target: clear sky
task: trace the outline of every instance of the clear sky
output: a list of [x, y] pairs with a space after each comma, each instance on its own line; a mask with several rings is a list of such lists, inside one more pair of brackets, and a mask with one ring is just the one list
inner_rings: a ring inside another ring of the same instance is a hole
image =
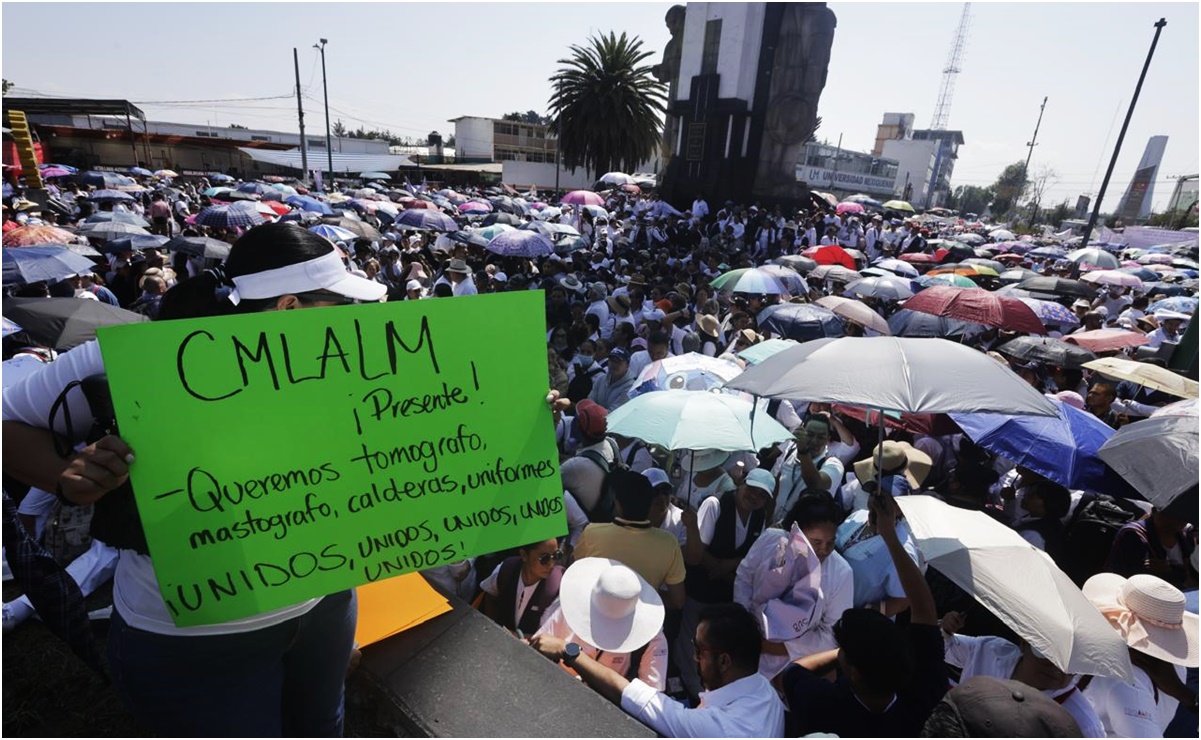
[[[260, 3], [2, 3], [2, 76], [18, 86], [12, 93], [124, 98], [139, 104], [151, 119], [296, 131], [292, 47], [298, 47], [308, 130], [323, 129], [320, 59], [312, 44], [325, 37], [331, 113], [352, 128], [386, 128], [401, 136], [423, 137], [431, 131], [454, 132], [447, 120], [462, 115], [499, 116], [514, 110], [544, 112], [555, 62], [595, 32], [624, 31], [642, 38], [656, 64], [669, 37], [662, 18], [672, 3], [328, 3], [291, 1]], [[1015, 3], [973, 2], [969, 38], [954, 96], [949, 127], [965, 133], [953, 184], [990, 184], [1007, 164], [1024, 159], [1043, 96], [1049, 98], [1031, 165], [1033, 174], [1048, 166], [1056, 173], [1045, 204], [1097, 192], [1159, 18], [1167, 20], [1105, 200], [1107, 210], [1116, 206], [1151, 135], [1170, 136], [1154, 194], [1157, 208], [1167, 202], [1175, 176], [1197, 173], [1199, 128], [1198, 3]], [[821, 100], [819, 137], [859, 151], [870, 150], [883, 112], [913, 112], [918, 127], [929, 126], [962, 3], [832, 3], [838, 21], [827, 85]]]

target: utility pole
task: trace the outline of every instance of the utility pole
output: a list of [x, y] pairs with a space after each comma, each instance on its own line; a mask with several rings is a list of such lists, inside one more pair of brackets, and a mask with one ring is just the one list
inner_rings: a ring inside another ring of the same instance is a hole
[[841, 156], [841, 143], [844, 135], [841, 132], [839, 138], [836, 148], [836, 152], [834, 158], [834, 163], [830, 183], [828, 187], [833, 191], [836, 187], [836, 179], [839, 161]]
[[[1028, 155], [1023, 166], [1023, 188], [1028, 181], [1028, 169], [1033, 153], [1033, 149], [1037, 144], [1037, 137], [1043, 115], [1048, 98], [1046, 95], [1040, 107], [1040, 111], [1032, 138], [1027, 144], [1028, 150]], [[1038, 210], [1038, 203], [1033, 201], [1030, 219], [1030, 224], [1032, 227]]]
[[[555, 190], [557, 196], [560, 189], [560, 172], [561, 166], [560, 162], [561, 150], [561, 144], [563, 137], [563, 126], [564, 118], [561, 106], [559, 112], [558, 131], [556, 139], [556, 156], [555, 163], [556, 167], [555, 180]], [[560, 79], [557, 85], [560, 105], [562, 104], [562, 82]]]
[[323, 80], [323, 88], [325, 115], [326, 133], [327, 162], [330, 181], [332, 183], [334, 177], [334, 173], [332, 161], [332, 138], [330, 132], [330, 124], [328, 100], [328, 92], [325, 57], [324, 51], [328, 39], [320, 38], [319, 45], [315, 43], [314, 48], [319, 49], [321, 57]]
[[1082, 236], [1082, 246], [1087, 247], [1093, 230], [1096, 224], [1103, 199], [1118, 158], [1122, 144], [1135, 108], [1136, 104], [1159, 38], [1162, 30], [1166, 25], [1166, 19], [1162, 18], [1154, 24], [1156, 30], [1139, 78], [1127, 113], [1121, 129], [1106, 173], [1087, 225]]
[[298, 107], [299, 130], [300, 140], [300, 147], [302, 159], [302, 181], [307, 183], [309, 174], [308, 165], [307, 142], [305, 134], [304, 117], [299, 71], [298, 58], [298, 52], [295, 46], [293, 50], [294, 56], [294, 63], [296, 87], [296, 95]]

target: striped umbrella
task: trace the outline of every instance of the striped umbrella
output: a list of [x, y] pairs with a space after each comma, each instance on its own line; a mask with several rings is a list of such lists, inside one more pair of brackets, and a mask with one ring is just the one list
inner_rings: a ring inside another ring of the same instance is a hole
[[709, 285], [718, 290], [749, 294], [757, 294], [764, 295], [769, 294], [778, 295], [789, 292], [786, 287], [773, 275], [755, 268], [742, 268], [727, 272], [712, 281]]
[[100, 189], [88, 195], [88, 200], [99, 201], [130, 201], [134, 200], [133, 196], [126, 192], [110, 189]]
[[200, 211], [196, 218], [195, 223], [207, 226], [221, 228], [248, 228], [264, 223], [267, 219], [261, 214], [254, 210], [222, 205], [208, 207]]

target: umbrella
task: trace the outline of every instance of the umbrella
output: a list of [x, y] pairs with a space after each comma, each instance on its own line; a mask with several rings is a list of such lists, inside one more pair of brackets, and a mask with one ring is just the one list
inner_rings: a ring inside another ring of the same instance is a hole
[[824, 296], [816, 300], [816, 304], [829, 309], [835, 314], [846, 320], [885, 335], [890, 335], [891, 331], [886, 320], [878, 313], [860, 301], [838, 296]]
[[605, 200], [600, 195], [592, 191], [586, 190], [578, 190], [567, 193], [562, 199], [560, 203], [575, 205], [584, 205], [603, 206]]
[[477, 232], [468, 230], [461, 230], [447, 234], [448, 238], [455, 242], [479, 247], [486, 248], [490, 240]]
[[629, 394], [632, 398], [647, 392], [660, 391], [710, 391], [721, 388], [724, 383], [740, 374], [743, 368], [733, 361], [711, 357], [694, 352], [670, 357], [649, 364], [642, 370]]
[[1195, 296], [1174, 296], [1153, 302], [1148, 308], [1147, 313], [1153, 314], [1159, 311], [1170, 311], [1187, 314], [1192, 314], [1196, 312], [1198, 307], [1198, 298]]
[[64, 247], [44, 245], [3, 249], [3, 285], [24, 285], [36, 282], [54, 282], [79, 273], [91, 273], [96, 264], [92, 260], [74, 253]]
[[808, 276], [815, 279], [837, 282], [849, 283], [857, 280], [861, 278], [860, 274], [854, 270], [845, 267], [841, 265], [820, 265], [810, 271]]
[[886, 337], [845, 337], [810, 341], [781, 352], [746, 371], [726, 385], [760, 397], [803, 398], [815, 402], [842, 403], [887, 410], [932, 413], [988, 411], [1053, 416], [1056, 408], [1042, 395], [1005, 366], [971, 348], [945, 340]]
[[1026, 280], [1030, 278], [1039, 277], [1038, 273], [1032, 270], [1025, 268], [1011, 268], [1000, 273], [998, 277], [1001, 281], [1009, 283], [1017, 283]]
[[917, 270], [909, 263], [898, 259], [888, 258], [875, 261], [872, 266], [905, 277], [911, 277], [916, 278], [919, 274]]
[[154, 172], [153, 175], [160, 178], [173, 178], [178, 177], [178, 173], [172, 170], [168, 169], [161, 169]]
[[963, 260], [963, 266], [968, 267], [972, 266], [988, 268], [993, 273], [983, 272], [978, 272], [978, 274], [992, 274], [999, 275], [999, 273], [1007, 269], [1004, 264], [996, 260], [979, 257], [971, 257]]
[[103, 302], [70, 298], [5, 298], [3, 310], [6, 318], [18, 322], [24, 334], [34, 343], [61, 351], [65, 351], [96, 338], [97, 327], [148, 321], [148, 317], [135, 312], [115, 307]]
[[80, 227], [84, 229], [90, 228], [90, 224], [114, 222], [146, 228], [150, 225], [148, 221], [134, 213], [122, 211], [116, 211], [106, 212], [102, 211], [94, 214], [88, 217]]
[[517, 216], [511, 213], [505, 212], [490, 213], [483, 219], [482, 224], [488, 226], [498, 223], [516, 227], [521, 227], [522, 223], [521, 219]]
[[803, 277], [795, 269], [778, 264], [765, 264], [755, 269], [773, 277], [780, 282], [788, 293], [795, 295], [803, 295], [808, 292], [808, 288]]
[[888, 320], [892, 335], [915, 338], [933, 338], [962, 339], [985, 331], [986, 327], [979, 324], [903, 309], [891, 315]]
[[1182, 512], [1187, 520], [1195, 523], [1197, 514], [1198, 425], [1196, 417], [1176, 415], [1155, 416], [1124, 426], [1103, 445], [1098, 453], [1102, 460], [1127, 481], [1152, 504], [1162, 510], [1172, 506], [1179, 499], [1183, 500]]
[[1013, 232], [1006, 229], [995, 229], [989, 233], [989, 238], [996, 242], [1012, 240], [1016, 238]]
[[1086, 366], [1088, 362], [1096, 359], [1095, 354], [1087, 349], [1054, 338], [1044, 337], [1030, 337], [1022, 336], [1009, 341], [997, 348], [998, 352], [1024, 362], [1034, 361], [1060, 367], [1075, 369]]
[[827, 192], [817, 191], [812, 191], [811, 194], [820, 198], [826, 202], [829, 206], [837, 206], [839, 201], [834, 195]]
[[1151, 418], [1157, 418], [1163, 416], [1184, 416], [1195, 419], [1198, 419], [1198, 402], [1196, 398], [1176, 402], [1163, 406], [1151, 414]]
[[769, 338], [736, 353], [738, 357], [752, 365], [757, 364], [779, 352], [799, 344], [795, 340], [774, 338]]
[[376, 179], [386, 181], [391, 181], [391, 176], [384, 172], [372, 171], [360, 173], [360, 178], [365, 180], [370, 179]]
[[1075, 344], [1097, 353], [1115, 351], [1147, 344], [1150, 340], [1144, 335], [1137, 332], [1113, 328], [1105, 328], [1103, 329], [1074, 333], [1065, 337], [1065, 341]]
[[813, 259], [820, 265], [841, 265], [853, 271], [856, 267], [854, 258], [841, 247], [836, 245], [823, 245], [809, 248], [803, 251], [802, 255]]
[[102, 239], [107, 241], [124, 237], [141, 236], [149, 236], [150, 232], [141, 227], [115, 221], [97, 222], [90, 224], [85, 224], [85, 228], [81, 229], [80, 234], [88, 238]]
[[78, 174], [78, 169], [72, 166], [59, 163], [44, 163], [39, 165], [39, 168], [43, 170], [51, 168], [55, 168], [64, 170], [71, 174]]
[[353, 241], [356, 237], [355, 233], [339, 226], [327, 224], [321, 224], [315, 226], [309, 227], [309, 230], [331, 241]]
[[178, 236], [171, 239], [162, 245], [162, 249], [169, 251], [180, 252], [207, 259], [214, 259], [223, 260], [228, 256], [231, 245], [225, 242], [208, 237], [192, 236]]
[[1101, 446], [1113, 435], [1114, 430], [1092, 414], [1051, 399], [1058, 412], [1055, 417], [976, 413], [956, 413], [949, 415], [977, 445], [1070, 488], [1106, 492], [1125, 487], [1120, 480], [1114, 481], [1110, 472], [1096, 455]]
[[1076, 250], [1067, 254], [1065, 259], [1081, 265], [1093, 265], [1103, 268], [1115, 269], [1121, 266], [1118, 259], [1113, 255], [1099, 248], [1091, 247]]
[[517, 230], [513, 227], [506, 224], [495, 224], [483, 227], [476, 230], [479, 235], [489, 241], [499, 235], [507, 232]]
[[271, 192], [275, 189], [265, 183], [257, 182], [248, 182], [240, 185], [236, 188], [236, 192], [257, 195], [262, 195]]
[[218, 182], [231, 182], [236, 181], [234, 177], [221, 173], [209, 173], [205, 176], [211, 181]]
[[444, 231], [448, 232], [457, 230], [458, 226], [452, 218], [438, 211], [423, 209], [407, 209], [397, 215], [394, 224], [400, 227], [422, 230]]
[[332, 224], [343, 229], [349, 231], [353, 234], [352, 239], [359, 238], [378, 242], [382, 241], [383, 237], [381, 233], [374, 227], [364, 222], [358, 220], [342, 217]]
[[733, 395], [703, 391], [683, 390], [675, 392], [645, 393], [627, 402], [608, 415], [607, 421], [609, 433], [634, 438], [672, 450], [694, 450], [713, 449], [729, 451], [754, 451], [792, 438], [791, 433], [767, 413], [755, 413], [752, 421], [752, 403]]
[[859, 214], [864, 212], [864, 207], [861, 203], [849, 201], [840, 202], [836, 207], [836, 214], [841, 215], [848, 213], [855, 214]]
[[887, 210], [904, 211], [912, 213], [916, 210], [907, 202], [900, 200], [890, 200], [882, 204], [882, 207]]
[[110, 189], [101, 189], [93, 192], [87, 196], [89, 200], [98, 201], [132, 201], [135, 199], [129, 193], [122, 191]]
[[104, 243], [99, 251], [104, 254], [117, 254], [147, 249], [159, 249], [170, 239], [166, 236], [149, 234], [141, 235], [119, 236]]
[[844, 327], [842, 319], [829, 309], [815, 304], [797, 303], [786, 303], [767, 307], [760, 312], [757, 318], [758, 331], [771, 333], [781, 337], [803, 342], [826, 337], [840, 337], [844, 335]]
[[1071, 310], [1056, 302], [1024, 297], [1019, 297], [1018, 300], [1030, 307], [1033, 311], [1045, 325], [1059, 325], [1073, 327], [1079, 325], [1080, 320]]
[[44, 178], [51, 178], [66, 177], [75, 174], [69, 170], [61, 167], [51, 165], [40, 169], [40, 175]]
[[599, 178], [598, 182], [603, 183], [620, 186], [630, 184], [634, 184], [634, 178], [627, 174], [619, 172], [610, 172], [603, 175]]
[[473, 213], [477, 214], [486, 213], [490, 213], [494, 210], [492, 204], [479, 201], [469, 201], [458, 206], [460, 213], [468, 214]]
[[1161, 391], [1177, 397], [1192, 399], [1198, 398], [1199, 392], [1198, 382], [1156, 365], [1115, 357], [1096, 358], [1082, 366], [1108, 377], [1132, 382], [1149, 389]]
[[35, 226], [21, 226], [3, 233], [3, 247], [18, 247], [33, 246], [43, 244], [64, 244], [76, 240], [76, 235], [63, 229], [46, 225], [39, 225]]
[[935, 264], [939, 262], [939, 257], [935, 255], [919, 252], [901, 254], [900, 259], [906, 262], [912, 263]]
[[206, 226], [222, 228], [249, 228], [263, 223], [267, 220], [258, 211], [226, 205], [217, 205], [204, 208], [196, 216], [195, 223]]
[[548, 238], [536, 232], [515, 229], [498, 234], [491, 239], [486, 246], [489, 251], [504, 256], [539, 257], [548, 256], [554, 252], [554, 246]]
[[924, 560], [995, 614], [1038, 652], [1066, 673], [1107, 676], [1129, 680], [1132, 673], [1126, 642], [1066, 575], [1045, 554], [1024, 540], [1018, 533], [984, 513], [953, 507], [932, 496], [905, 496], [897, 500]]
[[78, 176], [81, 184], [94, 186], [100, 188], [112, 188], [134, 184], [133, 179], [110, 172], [90, 171]]
[[849, 283], [846, 287], [844, 294], [857, 297], [874, 297], [879, 299], [895, 301], [904, 300], [914, 295], [909, 281], [899, 278], [877, 277], [868, 277]]
[[7, 337], [18, 332], [22, 331], [22, 328], [14, 322], [7, 318], [3, 318], [3, 323], [2, 336]]
[[818, 266], [816, 262], [810, 258], [797, 255], [787, 255], [776, 258], [775, 261], [778, 265], [795, 270], [799, 273], [809, 273]]
[[286, 197], [284, 202], [290, 205], [300, 208], [301, 210], [313, 212], [324, 215], [333, 215], [333, 211], [328, 204], [309, 196], [297, 195]]
[[830, 410], [838, 414], [854, 418], [869, 426], [878, 426], [882, 420], [885, 427], [930, 436], [943, 436], [963, 432], [947, 414], [927, 414], [888, 412], [880, 412], [843, 404], [833, 404]]
[[980, 288], [958, 288], [946, 286], [934, 286], [919, 293], [905, 302], [905, 309], [1016, 331], [1045, 335], [1046, 330], [1042, 323], [1030, 308], [1017, 299], [1001, 297]]
[[1096, 293], [1095, 289], [1083, 282], [1069, 279], [1039, 276], [1026, 279], [1016, 284], [1017, 288], [1033, 292], [1082, 297], [1090, 299], [1094, 297]]
[[1083, 275], [1081, 280], [1088, 283], [1121, 286], [1142, 290], [1144, 286], [1143, 281], [1138, 277], [1130, 273], [1117, 270], [1098, 270]]
[[937, 274], [928, 274], [916, 280], [917, 284], [924, 288], [936, 286], [942, 286], [970, 288], [977, 287], [975, 282], [966, 276], [952, 273], [941, 273]]
[[757, 268], [742, 268], [724, 273], [710, 283], [711, 287], [718, 290], [749, 294], [772, 294], [777, 295], [789, 292], [779, 279], [767, 272], [762, 271]]

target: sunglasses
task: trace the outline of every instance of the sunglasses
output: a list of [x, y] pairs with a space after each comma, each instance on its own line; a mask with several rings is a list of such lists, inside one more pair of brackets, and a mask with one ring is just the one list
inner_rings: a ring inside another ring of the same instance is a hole
[[557, 562], [561, 562], [564, 556], [564, 552], [560, 551], [556, 551], [553, 553], [544, 553], [537, 558], [538, 563], [543, 566], [549, 565], [552, 561]]
[[296, 297], [304, 301], [313, 302], [323, 302], [332, 303], [336, 305], [351, 305], [361, 303], [358, 300], [342, 295], [330, 292], [319, 291], [313, 292], [305, 292], [295, 293]]

